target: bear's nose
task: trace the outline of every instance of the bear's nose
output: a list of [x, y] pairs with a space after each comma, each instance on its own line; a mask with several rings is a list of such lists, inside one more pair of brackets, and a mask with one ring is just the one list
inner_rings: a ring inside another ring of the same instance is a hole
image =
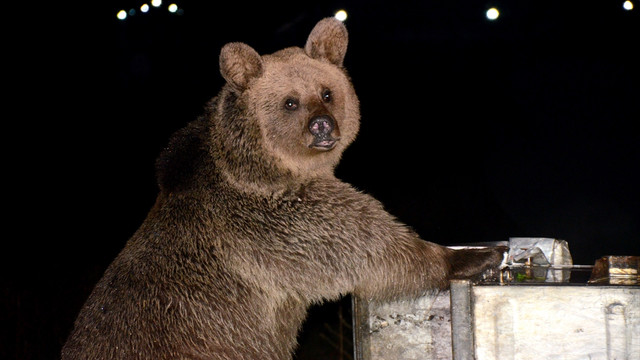
[[311, 118], [309, 124], [309, 130], [311, 134], [317, 137], [324, 137], [329, 135], [334, 129], [334, 120], [330, 116], [326, 115], [322, 115]]

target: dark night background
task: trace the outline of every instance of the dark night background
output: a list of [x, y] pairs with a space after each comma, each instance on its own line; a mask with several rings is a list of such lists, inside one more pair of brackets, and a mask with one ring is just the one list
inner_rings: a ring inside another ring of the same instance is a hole
[[[0, 282], [0, 359], [55, 359], [84, 300], [109, 264], [142, 221], [155, 199], [154, 161], [172, 133], [200, 114], [206, 102], [223, 86], [218, 70], [219, 49], [228, 41], [244, 41], [263, 54], [288, 46], [302, 46], [314, 23], [342, 8], [347, 9], [350, 43], [345, 62], [361, 102], [362, 123], [360, 136], [346, 152], [336, 174], [359, 189], [374, 195], [397, 217], [418, 231], [424, 239], [444, 244], [506, 240], [511, 236], [540, 236], [567, 239], [576, 264], [591, 264], [602, 255], [640, 255], [640, 130], [640, 84], [639, 80], [640, 4], [632, 11], [623, 10], [621, 1], [360, 1], [284, 2], [176, 1], [184, 14], [168, 14], [165, 1], [161, 8], [120, 21], [115, 16], [119, 9], [138, 9], [143, 1], [116, 0], [103, 3], [33, 5], [13, 13], [11, 30], [5, 33], [4, 57], [10, 61], [3, 74], [7, 88], [4, 138], [5, 198], [9, 198]], [[339, 358], [331, 344], [341, 328], [349, 341], [348, 326], [338, 327], [338, 312], [350, 323], [348, 300], [313, 309], [297, 359]], [[488, 21], [483, 13], [493, 5], [502, 13], [496, 21]]]

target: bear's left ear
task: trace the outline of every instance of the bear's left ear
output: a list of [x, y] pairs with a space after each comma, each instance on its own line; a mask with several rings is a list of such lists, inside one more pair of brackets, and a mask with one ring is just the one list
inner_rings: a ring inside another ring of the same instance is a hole
[[222, 48], [219, 61], [220, 65], [220, 71], [223, 78], [237, 90], [242, 91], [246, 89], [250, 80], [261, 75], [263, 71], [263, 66], [261, 57], [253, 48], [243, 43], [236, 42], [227, 44]]
[[348, 35], [347, 30], [342, 22], [332, 17], [328, 17], [318, 22], [311, 32], [307, 40], [305, 47], [305, 51], [307, 55], [315, 59], [325, 59], [341, 68], [346, 53], [348, 42]]

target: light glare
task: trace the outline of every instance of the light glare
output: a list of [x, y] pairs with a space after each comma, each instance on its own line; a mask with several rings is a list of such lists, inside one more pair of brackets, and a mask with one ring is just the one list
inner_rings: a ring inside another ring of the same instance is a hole
[[141, 5], [140, 10], [141, 12], [146, 13], [149, 11], [149, 5], [145, 3], [146, 4]]
[[177, 5], [173, 3], [168, 6], [168, 11], [172, 13], [174, 13], [178, 10], [178, 6]]
[[486, 15], [487, 19], [492, 20], [496, 20], [499, 16], [499, 11], [495, 8], [491, 8], [487, 10]]
[[126, 19], [127, 15], [127, 12], [124, 10], [120, 10], [117, 14], [117, 18], [120, 20], [122, 20]]
[[344, 21], [347, 19], [347, 12], [344, 10], [340, 10], [336, 12], [334, 16], [336, 19], [343, 22]]
[[628, 10], [632, 10], [634, 6], [632, 2], [628, 0], [623, 3], [623, 7], [624, 9], [630, 11]]
[[157, 7], [161, 6], [162, 2], [161, 0], [152, 0], [151, 2], [152, 6]]

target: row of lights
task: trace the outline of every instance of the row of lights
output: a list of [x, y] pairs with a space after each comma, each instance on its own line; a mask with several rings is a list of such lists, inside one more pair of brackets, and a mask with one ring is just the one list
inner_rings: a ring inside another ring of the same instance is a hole
[[[486, 18], [493, 21], [494, 20], [498, 19], [500, 15], [500, 13], [498, 9], [494, 7], [492, 7], [486, 11]], [[623, 2], [623, 6], [622, 4], [623, 9], [628, 11], [633, 10], [634, 6], [633, 2], [629, 0]]]
[[[492, 21], [497, 20], [500, 15], [499, 9], [492, 7], [486, 11], [485, 15], [487, 19]], [[345, 21], [347, 18], [347, 12], [344, 10], [340, 10], [335, 13], [334, 17], [341, 21]], [[623, 2], [623, 9], [628, 11], [633, 10], [634, 6], [633, 2], [629, 0]]]
[[[132, 8], [127, 11], [125, 10], [120, 10], [115, 16], [120, 20], [125, 20], [129, 16], [134, 16], [136, 13], [136, 9]], [[170, 13], [174, 13], [180, 15], [182, 15], [184, 11], [180, 8], [174, 3], [172, 3], [166, 8]], [[151, 8], [146, 2], [140, 6], [139, 10], [143, 13], [147, 13]], [[158, 8], [162, 5], [162, 0], [151, 0], [151, 6]]]
[[[488, 20], [497, 20], [500, 15], [499, 9], [492, 7], [486, 11], [485, 15]], [[117, 13], [117, 19], [123, 20], [127, 18], [127, 16], [132, 16], [136, 14], [136, 9], [130, 9], [129, 11], [121, 10]], [[333, 16], [340, 21], [345, 21], [348, 16], [346, 11], [341, 9], [337, 11]], [[183, 13], [183, 9], [178, 8], [178, 7], [174, 2], [167, 7], [168, 11], [172, 13], [176, 13], [181, 15]], [[629, 11], [633, 9], [634, 5], [632, 1], [628, 0], [623, 2], [622, 9]], [[152, 0], [151, 5], [156, 8], [162, 6], [162, 0]], [[146, 4], [141, 5], [140, 10], [143, 13], [147, 13], [150, 9], [149, 5], [145, 3]]]
[[[116, 17], [120, 20], [125, 20], [129, 16], [134, 16], [136, 13], [136, 9], [132, 8], [127, 11], [123, 9], [117, 12]], [[185, 10], [179, 8], [174, 2], [167, 7], [168, 12], [175, 13], [182, 15]], [[345, 21], [347, 17], [347, 12], [344, 10], [340, 10], [335, 13], [334, 17], [341, 21]], [[150, 10], [149, 4], [145, 3], [140, 6], [139, 12], [146, 13]], [[162, 5], [162, 0], [152, 0], [151, 3], [152, 6], [157, 8]]]
[[[492, 21], [497, 20], [500, 15], [499, 9], [492, 7], [486, 11], [485, 15], [487, 19]], [[345, 21], [347, 18], [347, 12], [344, 10], [340, 10], [335, 13], [334, 17], [341, 21]], [[633, 2], [629, 0], [623, 2], [623, 9], [628, 11], [633, 10], [634, 6]]]

